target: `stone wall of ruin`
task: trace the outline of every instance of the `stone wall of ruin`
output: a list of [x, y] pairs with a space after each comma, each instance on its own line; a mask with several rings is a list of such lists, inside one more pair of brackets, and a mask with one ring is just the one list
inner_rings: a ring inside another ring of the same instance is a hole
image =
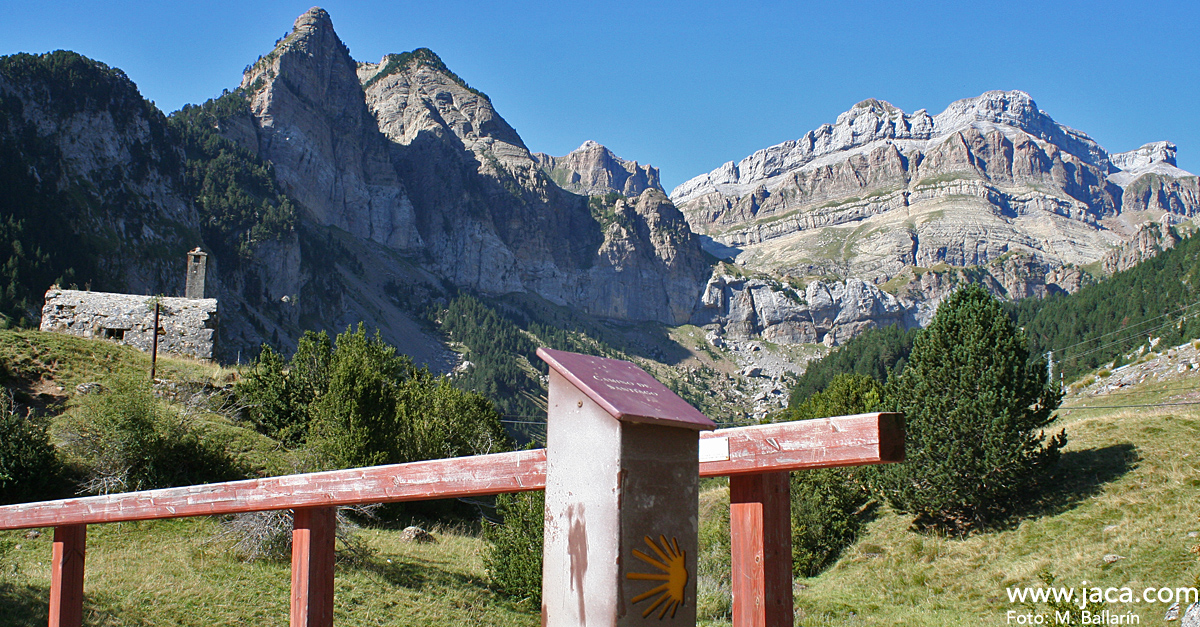
[[[82, 337], [110, 340], [149, 352], [153, 343], [154, 299], [148, 296], [57, 289], [53, 288], [46, 293], [39, 330], [65, 333]], [[197, 299], [162, 297], [160, 301], [158, 353], [212, 359], [217, 329], [217, 299]]]

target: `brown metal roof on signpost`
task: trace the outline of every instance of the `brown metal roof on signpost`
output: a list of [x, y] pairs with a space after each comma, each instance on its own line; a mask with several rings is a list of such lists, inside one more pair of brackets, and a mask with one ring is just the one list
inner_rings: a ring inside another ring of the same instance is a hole
[[630, 362], [538, 347], [537, 354], [554, 369], [615, 418], [622, 421], [687, 428], [697, 430], [711, 430], [717, 427], [712, 421], [644, 370]]

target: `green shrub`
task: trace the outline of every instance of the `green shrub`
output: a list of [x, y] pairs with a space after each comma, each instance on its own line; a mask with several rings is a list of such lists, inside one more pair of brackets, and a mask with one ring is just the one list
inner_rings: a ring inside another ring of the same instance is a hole
[[[864, 509], [869, 500], [869, 493], [865, 486], [864, 469], [848, 468], [835, 468], [793, 472], [791, 477], [792, 572], [798, 576], [814, 576], [834, 562], [842, 552], [856, 540], [865, 518]], [[862, 413], [878, 410], [883, 400], [883, 387], [873, 377], [857, 374], [838, 374], [832, 378], [825, 390], [812, 395], [798, 405], [789, 407], [787, 415], [792, 421]]]
[[11, 393], [0, 391], [0, 504], [34, 501], [51, 499], [58, 495], [62, 480], [61, 466], [54, 448], [44, 427], [18, 414], [15, 409]]
[[518, 601], [528, 600], [535, 607], [539, 607], [541, 603], [544, 513], [544, 491], [498, 495], [496, 503], [498, 515], [502, 518], [502, 523], [485, 527], [485, 537], [489, 543], [485, 562], [494, 587], [501, 594]]
[[930, 326], [917, 337], [906, 369], [887, 383], [887, 403], [906, 414], [906, 462], [880, 468], [878, 486], [896, 510], [916, 514], [918, 526], [932, 525], [953, 533], [963, 533], [1007, 516], [1056, 459], [1066, 442], [1065, 431], [1047, 439], [1044, 433], [1061, 393], [1047, 384], [1044, 364], [1030, 363], [1027, 340], [984, 288], [974, 285], [958, 290], [942, 302]]
[[232, 480], [246, 477], [246, 470], [229, 455], [222, 443], [210, 439], [206, 433], [192, 427], [186, 418], [172, 414], [157, 402], [146, 381], [117, 376], [104, 383], [101, 390], [84, 395], [72, 410], [73, 415], [65, 435], [70, 451], [78, 457], [86, 468], [87, 479], [82, 489], [87, 492], [102, 494]]
[[855, 542], [864, 522], [863, 508], [869, 500], [869, 495], [854, 469], [831, 468], [794, 472], [791, 477], [792, 563], [794, 576], [813, 577], [837, 560], [844, 550]]
[[838, 374], [852, 373], [869, 376], [886, 383], [888, 379], [903, 370], [918, 329], [904, 331], [898, 324], [880, 329], [873, 329], [855, 337], [822, 359], [809, 364], [790, 392], [789, 406], [797, 406], [812, 395], [827, 388]]
[[325, 332], [317, 333], [308, 330], [299, 341], [297, 350], [289, 363], [279, 354], [266, 345], [238, 384], [237, 393], [245, 403], [251, 420], [259, 431], [292, 446], [300, 444], [306, 435], [310, 419], [310, 406], [328, 387], [328, 368], [333, 355], [332, 343]]
[[313, 453], [316, 465], [322, 469], [358, 467], [498, 452], [511, 448], [493, 405], [481, 395], [453, 388], [446, 377], [436, 377], [384, 342], [378, 333], [369, 337], [361, 324], [355, 332], [348, 329], [331, 342], [327, 334], [308, 332], [299, 341], [297, 351], [289, 362], [266, 346], [236, 390], [248, 409], [250, 417], [259, 430], [292, 446], [303, 444]]

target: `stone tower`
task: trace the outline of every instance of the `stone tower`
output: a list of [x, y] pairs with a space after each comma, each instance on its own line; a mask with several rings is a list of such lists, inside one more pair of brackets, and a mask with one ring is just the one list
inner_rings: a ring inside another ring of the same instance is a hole
[[205, 292], [207, 254], [198, 247], [187, 254], [187, 263], [185, 297], [189, 299], [202, 299], [206, 297]]

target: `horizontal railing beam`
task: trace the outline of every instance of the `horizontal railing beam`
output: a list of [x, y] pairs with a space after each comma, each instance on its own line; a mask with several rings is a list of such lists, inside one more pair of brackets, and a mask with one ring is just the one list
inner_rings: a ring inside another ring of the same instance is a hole
[[[546, 480], [545, 449], [531, 450], [314, 473], [4, 506], [0, 507], [0, 530], [197, 516], [310, 507], [321, 507], [479, 496], [545, 489]], [[876, 413], [717, 430], [700, 434], [700, 476], [722, 476], [903, 461], [904, 449], [903, 416], [895, 413]]]
[[905, 452], [903, 414], [883, 412], [732, 428], [700, 433], [700, 476], [708, 477], [901, 462]]
[[0, 506], [0, 530], [88, 523], [102, 523], [287, 509], [303, 507], [322, 507], [477, 496], [545, 489], [545, 452], [541, 449], [341, 470], [52, 501]]

